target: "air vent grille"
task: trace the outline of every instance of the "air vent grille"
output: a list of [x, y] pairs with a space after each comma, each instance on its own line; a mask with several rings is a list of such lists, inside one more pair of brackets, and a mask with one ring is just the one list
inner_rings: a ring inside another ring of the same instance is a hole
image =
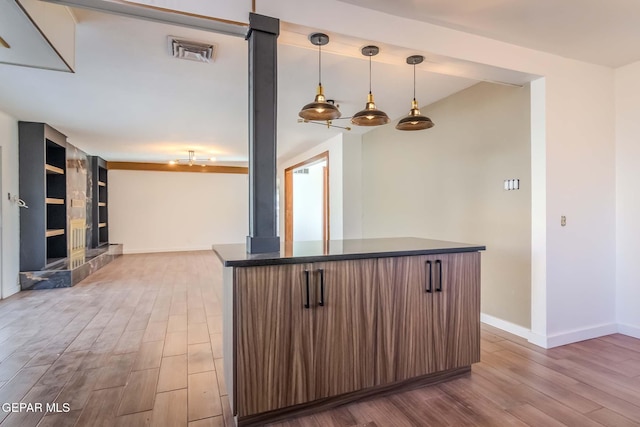
[[176, 58], [208, 63], [213, 61], [215, 48], [215, 45], [208, 43], [197, 42], [178, 38], [173, 36], [169, 36], [168, 39], [170, 54]]

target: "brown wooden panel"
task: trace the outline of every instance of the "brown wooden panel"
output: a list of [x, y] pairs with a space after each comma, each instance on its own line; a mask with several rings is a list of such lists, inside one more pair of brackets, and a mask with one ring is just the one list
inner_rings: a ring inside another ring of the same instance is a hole
[[297, 264], [295, 265], [265, 266], [236, 269], [236, 355], [237, 407], [239, 416], [250, 415], [313, 400], [314, 396], [313, 370], [313, 327], [312, 320], [313, 310], [304, 307], [306, 292], [304, 271], [311, 265]]
[[467, 366], [480, 361], [480, 252], [439, 255], [435, 258], [442, 263], [435, 265], [434, 278], [438, 283], [442, 273], [442, 292], [433, 292], [433, 312], [432, 323], [434, 328], [433, 343], [433, 349], [435, 353], [435, 369], [439, 371]]
[[205, 167], [194, 165], [195, 166], [183, 165], [175, 165], [156, 163], [126, 162], [107, 162], [107, 170], [124, 170], [147, 171], [180, 172], [214, 173], [241, 174], [248, 174], [248, 167], [223, 166], [205, 166]]
[[[400, 381], [416, 376], [468, 366], [480, 360], [480, 253], [460, 253], [410, 257], [382, 258], [378, 260], [378, 270], [380, 285], [380, 296], [378, 328], [378, 363], [376, 367], [376, 380], [378, 384]], [[426, 292], [430, 286], [431, 292]]]
[[285, 241], [289, 242], [293, 241], [293, 170], [289, 169], [285, 171], [285, 191], [284, 195], [285, 207]]
[[[376, 278], [376, 259], [364, 259], [360, 260], [339, 261], [313, 264], [313, 283], [315, 298], [312, 302], [314, 314], [314, 336], [315, 340], [314, 372], [316, 384], [316, 399], [342, 394], [374, 386], [376, 311], [377, 301]], [[321, 276], [324, 278], [324, 300], [321, 293]]]

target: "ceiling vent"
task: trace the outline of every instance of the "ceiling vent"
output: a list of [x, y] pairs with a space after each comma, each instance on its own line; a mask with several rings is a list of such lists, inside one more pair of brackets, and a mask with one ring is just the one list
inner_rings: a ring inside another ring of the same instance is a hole
[[171, 55], [177, 58], [207, 63], [212, 62], [214, 54], [215, 45], [208, 43], [197, 42], [188, 40], [180, 39], [170, 35], [168, 38], [169, 51]]

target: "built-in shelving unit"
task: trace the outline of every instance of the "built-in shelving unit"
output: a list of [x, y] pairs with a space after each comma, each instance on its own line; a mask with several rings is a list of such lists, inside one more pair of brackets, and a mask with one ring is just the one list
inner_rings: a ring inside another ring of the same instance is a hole
[[48, 237], [52, 237], [61, 236], [65, 234], [65, 230], [63, 229], [48, 229], [45, 234], [47, 238]]
[[64, 169], [59, 168], [48, 164], [45, 164], [45, 169], [46, 173], [48, 173], [64, 175]]
[[68, 257], [67, 223], [66, 149], [67, 145], [66, 136], [44, 123], [19, 122], [19, 166], [20, 196], [30, 208], [20, 210], [20, 271], [31, 271], [43, 269], [59, 260]]
[[47, 204], [56, 205], [62, 205], [66, 202], [65, 201], [64, 199], [55, 198], [51, 198], [47, 197], [45, 200], [46, 205]]
[[108, 184], [107, 163], [102, 158], [95, 156], [91, 156], [91, 169], [93, 184], [92, 227], [92, 247], [96, 247], [108, 244], [109, 240], [108, 217]]

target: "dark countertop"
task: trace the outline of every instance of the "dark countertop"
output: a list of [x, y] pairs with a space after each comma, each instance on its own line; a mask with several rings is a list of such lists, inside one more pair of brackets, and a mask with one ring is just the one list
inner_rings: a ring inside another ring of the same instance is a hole
[[234, 244], [214, 245], [213, 250], [226, 267], [238, 267], [332, 261], [342, 260], [436, 254], [467, 252], [473, 252], [485, 250], [486, 246], [418, 238], [378, 238], [374, 239], [363, 239], [320, 241], [282, 242], [280, 252], [257, 254], [247, 254], [245, 244]]

